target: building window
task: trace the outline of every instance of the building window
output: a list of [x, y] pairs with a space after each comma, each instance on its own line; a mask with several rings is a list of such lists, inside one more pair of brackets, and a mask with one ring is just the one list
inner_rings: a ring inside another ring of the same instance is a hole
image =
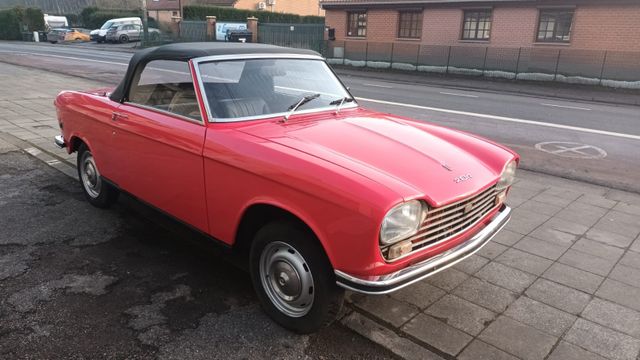
[[398, 38], [420, 38], [422, 30], [422, 11], [399, 11], [398, 30]]
[[367, 13], [363, 11], [357, 12], [348, 12], [347, 36], [358, 37], [366, 37], [367, 17]]
[[490, 36], [492, 17], [492, 12], [489, 8], [484, 10], [464, 10], [464, 19], [462, 37], [463, 40], [489, 40]]
[[557, 10], [540, 10], [539, 22], [537, 40], [539, 42], [569, 42], [572, 24], [573, 14], [574, 14], [573, 10]]

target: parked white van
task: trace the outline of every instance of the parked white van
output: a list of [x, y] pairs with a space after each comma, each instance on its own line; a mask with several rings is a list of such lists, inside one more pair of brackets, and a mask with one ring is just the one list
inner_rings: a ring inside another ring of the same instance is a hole
[[111, 19], [104, 23], [100, 29], [97, 29], [90, 32], [90, 37], [92, 41], [96, 41], [99, 43], [105, 42], [107, 32], [112, 26], [116, 26], [126, 24], [136, 24], [142, 26], [142, 20], [138, 17], [130, 17], [128, 18], [119, 18]]

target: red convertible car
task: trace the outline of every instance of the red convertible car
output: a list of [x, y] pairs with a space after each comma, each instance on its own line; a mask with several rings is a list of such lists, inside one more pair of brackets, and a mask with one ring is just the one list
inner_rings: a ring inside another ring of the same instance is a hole
[[344, 289], [367, 294], [385, 294], [410, 285], [451, 266], [478, 251], [509, 221], [511, 211], [504, 200], [514, 180], [518, 157], [512, 150], [476, 136], [418, 121], [368, 110], [359, 105], [320, 55], [312, 51], [253, 44], [211, 43], [182, 43], [143, 50], [135, 54], [119, 87], [86, 92], [64, 91], [55, 100], [62, 135], [55, 137], [56, 144], [78, 154], [78, 174], [87, 201], [98, 207], [109, 207], [122, 190], [241, 254], [247, 254], [254, 286], [264, 310], [281, 325], [301, 333], [312, 332], [332, 321], [343, 304]]

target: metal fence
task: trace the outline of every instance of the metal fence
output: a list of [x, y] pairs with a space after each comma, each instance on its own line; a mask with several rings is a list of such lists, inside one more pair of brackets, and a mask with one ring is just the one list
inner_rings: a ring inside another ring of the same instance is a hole
[[322, 52], [324, 45], [324, 24], [292, 24], [270, 23], [260, 23], [258, 27], [258, 42], [262, 43], [289, 47], [309, 49]]
[[180, 24], [179, 41], [192, 41], [196, 42], [203, 41], [207, 41], [207, 21], [181, 21]]
[[397, 42], [371, 42], [355, 40], [351, 41], [328, 41], [325, 55], [330, 63], [348, 65], [356, 67], [387, 68], [401, 70], [448, 74], [453, 74], [513, 79], [549, 81], [608, 86], [612, 87], [640, 89], [640, 53], [636, 52], [605, 51], [534, 47], [510, 48], [479, 46], [444, 46]]

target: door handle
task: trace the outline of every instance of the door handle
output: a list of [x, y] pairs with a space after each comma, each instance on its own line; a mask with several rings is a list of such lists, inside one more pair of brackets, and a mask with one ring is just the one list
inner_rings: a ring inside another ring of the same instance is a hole
[[116, 121], [120, 118], [121, 119], [128, 119], [128, 115], [121, 113], [117, 112], [113, 112], [111, 117], [112, 121]]

